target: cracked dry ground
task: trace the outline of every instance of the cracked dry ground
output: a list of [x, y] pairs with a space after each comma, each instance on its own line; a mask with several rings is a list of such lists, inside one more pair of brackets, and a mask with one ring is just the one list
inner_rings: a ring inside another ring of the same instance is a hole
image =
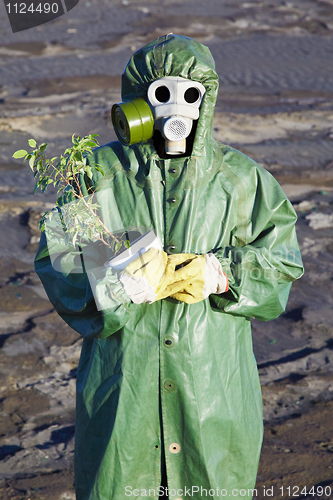
[[[257, 481], [256, 498], [293, 498], [303, 491], [302, 498], [322, 498], [320, 487], [333, 489], [333, 448], [331, 416], [333, 407], [333, 161], [333, 71], [332, 56], [333, 2], [312, 0], [232, 1], [128, 0], [118, 1], [90, 0], [52, 23], [17, 34], [10, 34], [2, 3], [0, 7], [0, 171], [2, 180], [0, 188], [0, 431], [0, 498], [6, 500], [74, 500], [73, 473], [75, 375], [82, 340], [53, 311], [33, 270], [33, 260], [39, 236], [37, 222], [41, 214], [55, 203], [55, 194], [33, 196], [33, 180], [26, 167], [12, 159], [13, 151], [25, 146], [30, 136], [49, 143], [50, 154], [60, 155], [74, 134], [98, 133], [101, 144], [114, 139], [109, 113], [112, 103], [120, 101], [120, 76], [124, 66], [134, 50], [161, 34], [172, 32], [192, 36], [211, 48], [220, 78], [220, 89], [214, 123], [216, 139], [235, 146], [262, 164], [276, 177], [292, 200], [299, 217], [297, 229], [306, 271], [305, 276], [293, 286], [286, 313], [276, 320], [266, 323], [253, 321], [254, 349], [261, 378], [264, 406], [265, 434]], [[309, 493], [311, 486], [319, 487], [315, 495]]]

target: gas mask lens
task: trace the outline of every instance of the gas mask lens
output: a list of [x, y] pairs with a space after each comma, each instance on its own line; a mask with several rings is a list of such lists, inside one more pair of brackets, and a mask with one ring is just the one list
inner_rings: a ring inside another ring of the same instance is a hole
[[160, 85], [162, 86], [158, 86], [155, 91], [155, 97], [159, 103], [163, 103], [167, 102], [170, 98], [170, 92], [168, 88], [164, 85]]

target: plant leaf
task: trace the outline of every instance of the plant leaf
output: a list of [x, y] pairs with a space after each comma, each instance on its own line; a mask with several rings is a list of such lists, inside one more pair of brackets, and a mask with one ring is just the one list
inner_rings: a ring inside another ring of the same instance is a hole
[[116, 243], [115, 248], [115, 253], [119, 253], [118, 252], [120, 249], [122, 245], [122, 242], [120, 241]]
[[64, 192], [72, 192], [73, 190], [73, 186], [69, 184], [68, 183], [64, 189]]
[[33, 155], [29, 160], [29, 165], [31, 169], [33, 169], [35, 161], [35, 157]]
[[98, 166], [94, 166], [94, 168], [98, 171], [104, 176], [105, 175], [104, 172], [103, 168], [102, 168]]
[[37, 144], [35, 140], [33, 139], [29, 139], [28, 142], [30, 147], [35, 148], [37, 147]]
[[85, 171], [87, 175], [91, 180], [93, 176], [91, 168], [88, 164], [85, 168]]
[[75, 156], [74, 154], [74, 159], [80, 162], [81, 161], [82, 163], [82, 155], [81, 151], [76, 151]]
[[13, 155], [14, 158], [22, 158], [24, 157], [29, 153], [25, 150], [20, 150], [16, 151]]

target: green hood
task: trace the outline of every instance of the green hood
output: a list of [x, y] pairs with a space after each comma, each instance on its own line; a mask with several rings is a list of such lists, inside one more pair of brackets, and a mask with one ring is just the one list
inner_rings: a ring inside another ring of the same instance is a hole
[[178, 76], [202, 83], [206, 89], [206, 93], [202, 103], [193, 147], [192, 156], [202, 156], [203, 148], [213, 141], [213, 118], [218, 89], [218, 76], [215, 70], [215, 64], [212, 55], [207, 47], [192, 39], [184, 36], [170, 34], [161, 37], [149, 43], [134, 54], [129, 61], [122, 76], [122, 99], [126, 101], [139, 97], [146, 99], [149, 85], [156, 80], [168, 76]]

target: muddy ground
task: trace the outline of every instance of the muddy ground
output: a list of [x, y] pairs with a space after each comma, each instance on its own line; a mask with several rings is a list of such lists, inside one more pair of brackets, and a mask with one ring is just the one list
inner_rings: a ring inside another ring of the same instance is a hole
[[50, 151], [58, 156], [69, 143], [72, 134], [98, 133], [101, 144], [115, 139], [110, 120], [110, 106], [120, 100], [120, 75], [132, 52], [159, 35], [172, 32], [193, 37], [211, 48], [220, 78], [220, 88], [215, 117], [215, 137], [222, 142], [233, 145], [262, 164], [277, 178], [295, 206], [299, 216], [297, 228], [306, 271], [305, 276], [293, 285], [286, 313], [269, 323], [253, 322], [253, 342], [262, 384], [265, 425], [265, 435], [257, 482], [256, 498], [326, 498], [333, 495], [333, 447], [332, 428], [333, 390], [333, 0], [282, 0], [242, 2], [238, 0], [122, 0], [81, 0], [80, 4], [67, 15], [47, 24], [19, 33], [12, 34], [2, 3], [0, 9], [0, 226], [0, 496], [2, 500], [74, 500], [73, 473], [75, 375], [82, 340], [54, 312], [32, 267], [39, 236], [37, 221], [41, 213], [54, 204], [55, 196], [33, 195], [33, 178], [24, 163], [12, 159], [13, 151], [26, 147], [29, 137], [48, 142]]

